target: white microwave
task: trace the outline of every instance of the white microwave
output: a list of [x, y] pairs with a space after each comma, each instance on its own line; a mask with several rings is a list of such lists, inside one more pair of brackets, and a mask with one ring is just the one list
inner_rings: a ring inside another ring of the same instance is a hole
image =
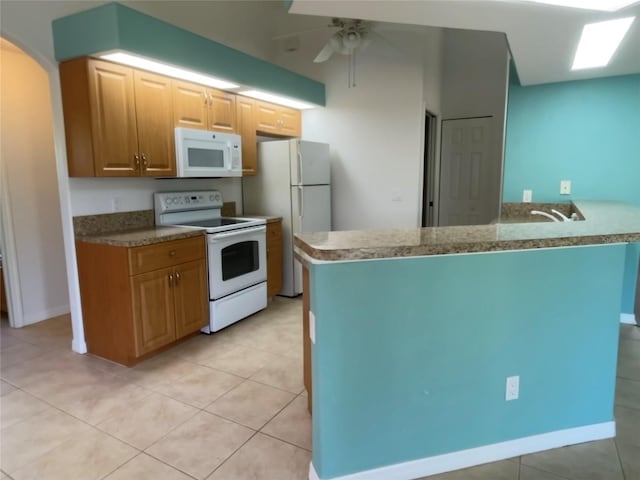
[[177, 172], [178, 177], [221, 177], [242, 176], [241, 135], [177, 127], [175, 133]]

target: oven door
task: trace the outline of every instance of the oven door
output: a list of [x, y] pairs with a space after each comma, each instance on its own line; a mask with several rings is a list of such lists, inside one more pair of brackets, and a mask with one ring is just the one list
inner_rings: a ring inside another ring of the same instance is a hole
[[208, 257], [209, 291], [211, 301], [217, 299], [259, 283], [266, 281], [266, 226], [255, 227], [208, 234], [208, 245], [207, 249]]

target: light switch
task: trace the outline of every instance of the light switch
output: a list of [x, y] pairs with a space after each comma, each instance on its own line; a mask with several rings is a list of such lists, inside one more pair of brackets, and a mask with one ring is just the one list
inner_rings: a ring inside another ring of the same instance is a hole
[[522, 202], [525, 203], [531, 203], [532, 201], [532, 190], [528, 189], [524, 190], [523, 191], [523, 195]]

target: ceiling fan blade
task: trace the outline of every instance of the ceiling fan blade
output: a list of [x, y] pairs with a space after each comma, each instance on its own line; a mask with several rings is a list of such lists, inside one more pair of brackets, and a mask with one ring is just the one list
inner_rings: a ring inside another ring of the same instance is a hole
[[332, 47], [331, 43], [327, 43], [318, 54], [313, 61], [315, 62], [313, 63], [320, 63], [324, 62], [330, 58], [334, 52], [334, 48]]

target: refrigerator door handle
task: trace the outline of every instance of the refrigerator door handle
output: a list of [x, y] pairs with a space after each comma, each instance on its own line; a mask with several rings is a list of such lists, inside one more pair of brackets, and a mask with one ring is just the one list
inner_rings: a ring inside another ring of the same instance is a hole
[[303, 178], [302, 163], [302, 154], [300, 150], [299, 149], [297, 153], [298, 171], [298, 176], [297, 174], [298, 180], [298, 184], [300, 185], [304, 184]]
[[300, 219], [302, 219], [304, 215], [304, 192], [302, 187], [298, 187], [298, 193], [299, 215]]

